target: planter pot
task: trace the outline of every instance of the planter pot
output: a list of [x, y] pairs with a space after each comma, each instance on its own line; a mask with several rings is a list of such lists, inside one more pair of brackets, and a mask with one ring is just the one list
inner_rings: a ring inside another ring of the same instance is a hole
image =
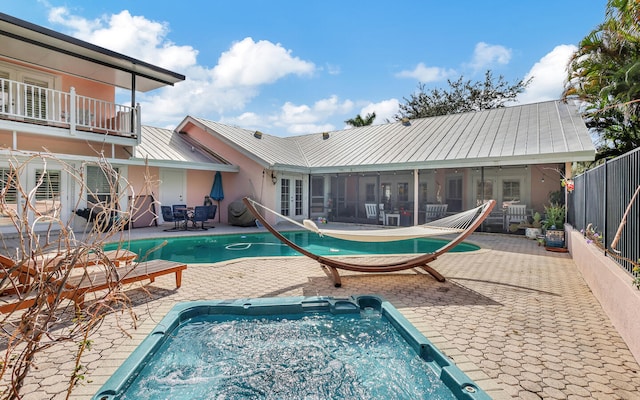
[[548, 229], [545, 234], [545, 241], [546, 247], [553, 248], [565, 248], [565, 230], [554, 230]]
[[542, 234], [542, 232], [541, 228], [535, 228], [527, 227], [525, 231], [525, 236], [530, 239], [536, 240], [538, 236]]

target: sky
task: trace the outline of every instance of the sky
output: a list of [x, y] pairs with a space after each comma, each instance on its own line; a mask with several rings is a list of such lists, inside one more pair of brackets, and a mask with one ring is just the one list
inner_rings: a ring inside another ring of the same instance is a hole
[[[581, 40], [604, 21], [606, 0], [518, 0], [456, 1], [426, 0], [362, 1], [334, 0], [312, 1], [290, 0], [189, 1], [141, 0], [132, 1], [40, 0], [0, 0], [0, 12], [19, 18], [185, 75], [187, 79], [173, 86], [135, 95], [142, 107], [143, 124], [173, 129], [188, 115], [283, 137], [344, 129], [346, 120], [376, 112], [374, 124], [393, 123], [401, 105], [423, 84], [427, 90], [449, 88], [447, 80], [482, 81], [487, 70], [511, 84], [533, 77], [531, 84], [518, 98], [518, 105], [559, 99], [563, 90], [567, 61]], [[119, 103], [128, 104], [129, 93], [118, 93]]]

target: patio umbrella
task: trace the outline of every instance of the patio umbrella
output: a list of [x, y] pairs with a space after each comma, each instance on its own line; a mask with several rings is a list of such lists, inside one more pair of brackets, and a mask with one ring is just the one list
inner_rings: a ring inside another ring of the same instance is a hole
[[218, 209], [219, 223], [220, 221], [220, 216], [221, 212], [220, 205], [220, 201], [224, 199], [224, 194], [222, 182], [222, 177], [220, 171], [217, 171], [214, 180], [212, 188], [210, 193], [210, 197], [218, 202]]

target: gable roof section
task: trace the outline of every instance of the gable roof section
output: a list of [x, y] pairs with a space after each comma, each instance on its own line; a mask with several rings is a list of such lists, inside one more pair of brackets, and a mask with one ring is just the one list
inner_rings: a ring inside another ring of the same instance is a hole
[[229, 163], [225, 160], [216, 155], [186, 135], [167, 129], [158, 128], [142, 125], [142, 143], [135, 148], [135, 156], [130, 160], [148, 160], [149, 164], [153, 166], [158, 166], [228, 172], [237, 172], [239, 168]]
[[255, 138], [252, 131], [193, 117], [187, 117], [180, 126], [192, 122], [220, 138], [229, 145], [266, 167], [285, 170], [306, 171], [312, 173], [354, 171], [380, 171], [389, 170], [536, 164], [541, 163], [559, 163], [575, 161], [592, 161], [595, 157], [595, 149], [587, 128], [574, 105], [558, 101], [543, 102], [482, 111], [456, 114], [413, 120], [407, 126], [400, 122], [329, 132], [326, 140], [321, 133], [290, 137], [280, 137], [263, 134], [261, 139]]
[[13, 59], [116, 86], [121, 88], [133, 90], [132, 76], [135, 76], [135, 91], [145, 92], [165, 86], [174, 84], [184, 80], [185, 76], [121, 54], [5, 14], [0, 12], [0, 41], [2, 48], [2, 54]]
[[254, 137], [255, 131], [235, 127], [196, 117], [188, 117], [175, 129], [179, 131], [188, 122], [194, 123], [211, 134], [218, 136], [221, 140], [247, 156], [266, 168], [277, 166], [286, 167], [307, 167], [307, 162], [296, 141], [291, 138], [280, 137], [266, 134], [262, 134], [261, 138]]

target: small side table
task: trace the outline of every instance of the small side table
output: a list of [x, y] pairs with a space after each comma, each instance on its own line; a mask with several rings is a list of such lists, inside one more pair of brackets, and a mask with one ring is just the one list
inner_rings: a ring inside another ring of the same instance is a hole
[[391, 218], [395, 218], [396, 226], [400, 226], [400, 214], [398, 213], [388, 213], [386, 214], [385, 215], [385, 223], [386, 225], [390, 225], [389, 223], [389, 219]]

